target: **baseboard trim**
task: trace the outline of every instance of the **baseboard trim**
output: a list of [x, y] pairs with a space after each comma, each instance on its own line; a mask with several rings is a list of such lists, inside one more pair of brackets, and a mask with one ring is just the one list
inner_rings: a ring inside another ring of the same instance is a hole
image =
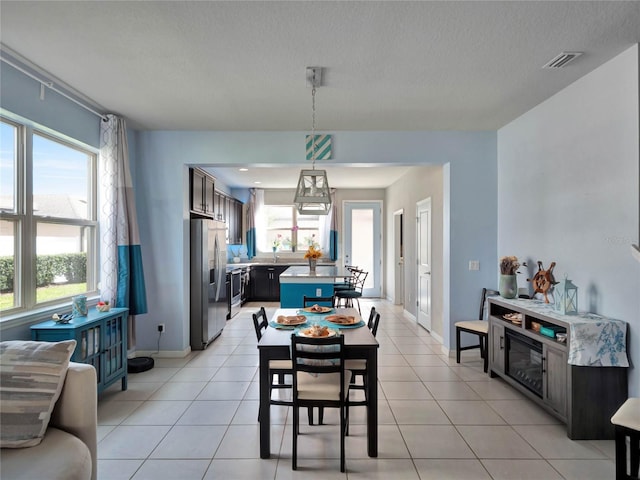
[[403, 309], [403, 316], [415, 322], [417, 322], [417, 320], [415, 316], [411, 313], [405, 309]]
[[191, 353], [191, 349], [192, 348], [188, 347], [182, 351], [176, 350], [170, 350], [150, 351], [136, 350], [135, 355], [137, 357], [141, 357], [146, 356], [156, 358], [183, 358]]

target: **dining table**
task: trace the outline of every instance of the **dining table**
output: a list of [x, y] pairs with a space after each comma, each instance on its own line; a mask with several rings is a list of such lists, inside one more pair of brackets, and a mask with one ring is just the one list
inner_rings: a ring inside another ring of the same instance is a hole
[[[331, 324], [344, 336], [344, 353], [346, 359], [365, 359], [367, 367], [366, 371], [367, 379], [366, 397], [367, 441], [367, 452], [369, 457], [378, 457], [378, 416], [377, 355], [379, 344], [361, 317], [357, 309], [351, 308], [333, 308], [329, 311], [324, 313], [313, 313], [297, 308], [279, 308], [274, 313], [268, 327], [258, 343], [259, 355], [259, 389], [260, 457], [264, 459], [270, 458], [270, 397], [271, 393], [269, 367], [270, 360], [285, 360], [290, 358], [291, 335], [312, 324], [327, 325], [326, 316], [334, 314], [352, 316], [360, 322], [353, 325], [344, 325]], [[306, 318], [306, 324], [294, 327], [277, 324], [278, 316], [293, 316], [303, 314]]]

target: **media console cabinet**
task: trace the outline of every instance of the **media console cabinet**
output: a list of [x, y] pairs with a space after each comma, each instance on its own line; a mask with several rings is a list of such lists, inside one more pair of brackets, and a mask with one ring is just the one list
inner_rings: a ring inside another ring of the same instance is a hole
[[[489, 297], [489, 373], [491, 377], [498, 376], [567, 425], [567, 436], [575, 440], [598, 439], [614, 439], [614, 429], [609, 420], [627, 398], [627, 368], [626, 344], [627, 324], [623, 321], [604, 318], [591, 314], [561, 315], [553, 311], [553, 307], [538, 300], [506, 299], [499, 297]], [[562, 342], [556, 339], [554, 333], [566, 333], [566, 341]], [[516, 314], [520, 314], [520, 322], [516, 319], [510, 320]], [[537, 328], [554, 336], [543, 335]]]

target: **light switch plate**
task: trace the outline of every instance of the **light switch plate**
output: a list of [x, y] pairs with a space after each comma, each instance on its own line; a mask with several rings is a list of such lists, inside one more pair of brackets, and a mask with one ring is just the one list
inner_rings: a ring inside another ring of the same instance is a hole
[[471, 260], [473, 261], [469, 261], [469, 271], [477, 271], [481, 268], [480, 267], [479, 261], [475, 260]]
[[318, 297], [322, 296], [322, 290], [321, 288], [317, 288], [316, 291], [316, 296]]

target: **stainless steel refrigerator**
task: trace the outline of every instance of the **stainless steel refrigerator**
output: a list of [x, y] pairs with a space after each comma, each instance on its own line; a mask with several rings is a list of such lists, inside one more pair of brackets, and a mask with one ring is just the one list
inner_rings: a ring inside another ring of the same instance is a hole
[[192, 350], [203, 350], [221, 333], [225, 325], [227, 309], [226, 268], [226, 223], [205, 219], [191, 219], [190, 264], [190, 342]]

